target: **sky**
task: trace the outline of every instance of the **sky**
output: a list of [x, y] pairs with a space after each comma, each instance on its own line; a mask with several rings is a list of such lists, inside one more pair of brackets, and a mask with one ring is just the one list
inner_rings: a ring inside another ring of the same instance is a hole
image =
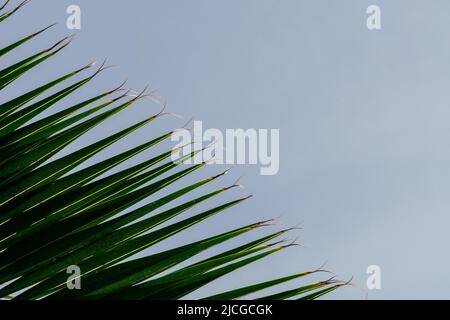
[[[140, 90], [148, 83], [167, 104], [167, 110], [184, 118], [166, 117], [148, 131], [138, 133], [106, 150], [97, 160], [144, 141], [148, 135], [181, 126], [192, 117], [202, 121], [206, 128], [280, 129], [280, 171], [274, 176], [261, 176], [256, 165], [235, 165], [224, 183], [232, 183], [240, 176], [245, 189], [232, 191], [225, 199], [253, 193], [251, 200], [174, 238], [174, 244], [197, 240], [200, 235], [213, 234], [242, 224], [273, 217], [277, 217], [277, 228], [301, 226], [291, 234], [301, 246], [287, 250], [207, 286], [202, 293], [215, 293], [242, 284], [317, 268], [323, 264], [341, 279], [353, 279], [354, 284], [331, 294], [328, 299], [449, 299], [450, 277], [445, 270], [450, 270], [450, 259], [448, 254], [450, 215], [449, 121], [450, 115], [450, 2], [443, 0], [426, 1], [410, 0], [385, 1], [347, 0], [246, 0], [212, 1], [202, 0], [138, 1], [36, 0], [9, 21], [0, 41], [3, 45], [53, 22], [60, 23], [45, 35], [18, 50], [18, 56], [24, 56], [70, 33], [77, 35], [68, 49], [45, 67], [20, 80], [1, 100], [17, 95], [36, 83], [41, 83], [96, 59], [116, 66], [97, 79], [93, 88], [82, 89], [86, 95], [111, 87], [128, 78], [127, 86]], [[160, 110], [161, 105], [149, 102], [125, 112], [70, 147], [70, 151], [118, 130]], [[68, 30], [66, 8], [73, 4], [81, 6], [81, 30]], [[366, 26], [368, 5], [378, 5], [381, 9], [381, 30], [368, 30]], [[379, 265], [381, 272], [381, 290], [366, 289], [367, 269], [371, 265]], [[209, 166], [206, 171], [219, 172], [224, 166]], [[14, 56], [1, 63], [6, 65], [18, 57]], [[161, 244], [162, 249], [172, 244]]]

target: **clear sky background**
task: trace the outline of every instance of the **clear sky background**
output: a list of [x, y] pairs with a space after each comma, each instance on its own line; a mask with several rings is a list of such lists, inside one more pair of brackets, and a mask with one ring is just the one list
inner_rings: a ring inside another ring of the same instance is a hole
[[[3, 45], [55, 21], [60, 23], [50, 33], [23, 47], [18, 55], [24, 56], [71, 32], [65, 28], [67, 5], [76, 4], [82, 8], [82, 29], [76, 32], [76, 40], [63, 54], [19, 82], [2, 100], [24, 91], [32, 84], [44, 82], [97, 58], [118, 66], [101, 76], [92, 88], [83, 89], [86, 96], [129, 79], [128, 85], [139, 90], [149, 83], [168, 103], [168, 111], [201, 120], [209, 128], [279, 128], [281, 133], [280, 172], [274, 176], [260, 176], [258, 166], [236, 166], [224, 183], [231, 183], [242, 174], [246, 189], [234, 191], [224, 199], [251, 193], [256, 196], [252, 200], [177, 237], [174, 243], [196, 240], [200, 237], [263, 218], [278, 217], [279, 228], [300, 224], [303, 229], [292, 234], [304, 246], [291, 249], [210, 285], [206, 291], [211, 293], [264, 279], [269, 274], [277, 276], [315, 268], [324, 263], [342, 279], [354, 278], [355, 287], [349, 287], [332, 294], [329, 298], [373, 299], [386, 298], [449, 298], [450, 286], [449, 230], [450, 222], [450, 2], [446, 0], [421, 1], [309, 0], [234, 0], [220, 1], [202, 0], [180, 1], [36, 0], [7, 23], [0, 41]], [[122, 128], [158, 111], [161, 106], [142, 102], [71, 147], [75, 148]], [[165, 118], [152, 128], [142, 131], [102, 153], [99, 159], [141, 142], [156, 132], [182, 125], [184, 120]], [[373, 264], [380, 265], [382, 272], [382, 290], [365, 291], [366, 267]], [[369, 31], [366, 27], [366, 8], [372, 4], [380, 5], [382, 12], [382, 31]], [[217, 172], [222, 168], [210, 167], [206, 171]]]

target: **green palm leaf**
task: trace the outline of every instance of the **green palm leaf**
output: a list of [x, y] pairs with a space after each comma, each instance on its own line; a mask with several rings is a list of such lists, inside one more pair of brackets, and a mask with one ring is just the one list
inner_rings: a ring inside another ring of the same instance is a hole
[[[159, 112], [98, 141], [58, 158], [58, 154], [70, 144], [102, 123], [140, 101], [145, 95], [145, 90], [136, 96], [130, 96], [130, 91], [122, 92], [124, 84], [52, 113], [52, 107], [63, 102], [65, 97], [77, 95], [81, 87], [89, 84], [104, 69], [103, 65], [96, 71], [71, 84], [74, 77], [90, 69], [91, 63], [37, 87], [0, 105], [0, 151], [4, 156], [0, 161], [0, 284], [0, 299], [178, 299], [203, 288], [207, 284], [262, 259], [272, 258], [273, 254], [289, 247], [280, 237], [291, 229], [269, 233], [198, 260], [198, 255], [215, 249], [219, 246], [267, 225], [268, 221], [258, 222], [165, 250], [146, 254], [146, 250], [180, 233], [189, 232], [192, 227], [237, 205], [251, 197], [243, 197], [220, 203], [220, 196], [237, 185], [202, 191], [212, 182], [222, 180], [226, 171], [188, 184], [182, 180], [202, 170], [207, 163], [186, 165], [185, 161], [197, 155], [201, 150], [196, 150], [176, 161], [170, 161], [171, 156], [182, 149], [156, 151], [156, 155], [149, 157], [145, 153], [170, 137], [174, 131], [169, 131], [111, 157], [82, 168], [81, 166], [103, 150], [139, 130], [146, 130], [164, 114]], [[72, 37], [66, 37], [55, 44], [7, 67], [0, 71], [0, 91], [58, 53], [71, 42]], [[346, 284], [331, 279], [305, 284], [294, 289], [266, 295], [262, 299], [315, 299]], [[210, 296], [204, 299], [236, 299], [301, 278], [306, 278], [320, 269], [265, 281]], [[17, 48], [49, 30], [50, 25], [0, 49], [0, 57], [13, 53]], [[70, 290], [67, 286], [67, 268], [73, 265], [80, 267], [81, 290]], [[12, 6], [8, 0], [0, 8], [0, 21], [4, 21], [24, 6], [27, 1]], [[117, 170], [118, 166], [138, 155], [144, 156], [144, 160]], [[196, 207], [200, 208], [199, 212], [191, 214]]]

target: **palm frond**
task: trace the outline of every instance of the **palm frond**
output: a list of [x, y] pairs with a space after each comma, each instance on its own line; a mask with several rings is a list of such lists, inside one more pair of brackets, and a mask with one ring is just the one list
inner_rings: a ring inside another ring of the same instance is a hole
[[[176, 161], [169, 160], [173, 153], [181, 150], [157, 150], [158, 145], [169, 138], [174, 131], [170, 130], [143, 143], [104, 160], [82, 168], [83, 164], [108, 147], [124, 139], [132, 133], [149, 127], [164, 114], [159, 112], [105, 138], [58, 158], [56, 156], [69, 145], [108, 119], [117, 115], [138, 102], [146, 95], [145, 90], [136, 96], [123, 88], [125, 84], [98, 94], [57, 112], [51, 112], [52, 108], [70, 95], [76, 95], [81, 87], [89, 84], [105, 69], [103, 65], [74, 83], [68, 83], [78, 76], [89, 72], [93, 65], [89, 63], [0, 105], [0, 152], [4, 155], [0, 161], [0, 284], [0, 299], [180, 299], [215, 280], [262, 259], [266, 259], [291, 246], [278, 238], [290, 230], [274, 232], [195, 262], [199, 254], [235, 238], [266, 226], [269, 221], [261, 221], [167, 250], [145, 255], [143, 251], [192, 227], [248, 199], [247, 196], [221, 203], [220, 196], [237, 185], [205, 191], [189, 200], [186, 196], [222, 179], [226, 172], [185, 184], [184, 178], [202, 170], [206, 163], [186, 165], [184, 161], [196, 156], [201, 150], [196, 150]], [[0, 71], [0, 90], [4, 89], [65, 48], [73, 40], [70, 36]], [[236, 299], [289, 282], [305, 278], [322, 270], [302, 272], [208, 296], [204, 299]], [[294, 289], [261, 297], [267, 299], [281, 299], [292, 298], [313, 299], [332, 291], [345, 284], [334, 280], [325, 280], [302, 285]], [[23, 44], [48, 31], [54, 25], [50, 25], [0, 49], [0, 57], [11, 53]], [[67, 286], [67, 267], [77, 265], [81, 271], [82, 289], [70, 290]], [[10, 8], [10, 0], [0, 5], [0, 22], [4, 21], [24, 6], [28, 1], [24, 1]], [[156, 155], [119, 170], [118, 166], [150, 150], [156, 151]], [[213, 205], [194, 214], [189, 213], [200, 204], [206, 205], [214, 199]], [[178, 267], [191, 259], [195, 261], [183, 267]]]

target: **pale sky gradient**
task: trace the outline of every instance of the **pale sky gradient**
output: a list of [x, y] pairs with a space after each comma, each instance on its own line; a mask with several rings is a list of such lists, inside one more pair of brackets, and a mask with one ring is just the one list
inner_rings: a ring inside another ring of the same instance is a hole
[[[327, 260], [326, 266], [344, 280], [352, 276], [358, 288], [349, 287], [332, 294], [329, 298], [365, 299], [366, 266], [376, 264], [382, 268], [382, 290], [368, 292], [368, 299], [391, 298], [449, 298], [450, 192], [450, 4], [448, 0], [420, 1], [416, 0], [378, 1], [352, 0], [281, 0], [198, 0], [184, 1], [39, 0], [32, 3], [7, 24], [7, 32], [2, 33], [2, 45], [55, 21], [61, 23], [37, 41], [20, 49], [22, 57], [70, 32], [65, 28], [66, 6], [77, 3], [82, 8], [82, 29], [76, 32], [76, 40], [65, 53], [19, 82], [11, 96], [90, 61], [107, 57], [110, 64], [117, 65], [84, 91], [86, 95], [117, 84], [127, 77], [132, 88], [141, 89], [148, 83], [167, 100], [169, 111], [199, 120], [210, 128], [279, 128], [281, 133], [281, 167], [278, 175], [261, 177], [257, 166], [237, 166], [223, 184], [231, 183], [242, 174], [245, 190], [236, 190], [224, 199], [251, 193], [256, 196], [250, 201], [177, 237], [177, 242], [199, 239], [200, 233], [207, 235], [262, 218], [279, 217], [280, 228], [300, 224], [303, 229], [293, 233], [304, 246], [289, 250], [229, 277], [215, 282], [206, 289], [213, 292], [264, 279], [268, 274], [279, 276], [318, 267]], [[116, 118], [74, 147], [108, 134], [159, 110], [156, 104], [141, 105]], [[382, 12], [382, 31], [368, 31], [366, 27], [366, 8], [372, 4], [380, 5]], [[142, 131], [125, 142], [117, 144], [101, 155], [106, 156], [145, 140]], [[160, 131], [182, 125], [184, 120], [165, 118], [155, 128]], [[207, 168], [211, 172], [217, 172], [222, 168]]]

